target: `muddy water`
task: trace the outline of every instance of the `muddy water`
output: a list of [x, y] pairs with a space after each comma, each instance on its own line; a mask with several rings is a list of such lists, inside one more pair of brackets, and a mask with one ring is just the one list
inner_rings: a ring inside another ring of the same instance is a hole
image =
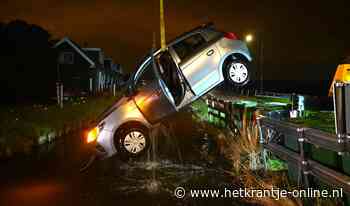
[[[239, 188], [237, 178], [230, 174], [231, 167], [230, 162], [220, 155], [218, 147], [215, 138], [210, 137], [192, 118], [189, 114], [183, 113], [178, 115], [168, 122], [164, 123], [151, 132], [152, 145], [147, 154], [140, 158], [126, 159], [120, 160], [118, 157], [99, 162], [87, 173], [92, 174], [97, 177], [97, 181], [86, 183], [90, 185], [84, 188], [95, 188], [95, 191], [86, 190], [82, 193], [85, 200], [90, 203], [94, 202], [97, 204], [109, 204], [112, 202], [118, 202], [118, 204], [135, 205], [212, 205], [220, 203], [224, 205], [246, 205], [240, 199], [226, 198], [194, 198], [190, 196], [189, 189], [219, 189], [224, 192], [224, 188], [230, 189]], [[186, 195], [182, 198], [178, 198], [173, 194], [176, 187], [182, 187], [188, 190]]]
[[[79, 142], [73, 140], [79, 140], [79, 134], [72, 134], [65, 138], [66, 144], [59, 144], [53, 153], [43, 161], [30, 161], [26, 162], [12, 161], [1, 165], [0, 190], [0, 205], [82, 205], [86, 206], [109, 205], [229, 205], [246, 205], [243, 200], [231, 198], [192, 198], [189, 194], [189, 189], [218, 189], [222, 191], [226, 188], [231, 189], [238, 188], [240, 184], [239, 177], [230, 175], [232, 163], [222, 155], [219, 141], [214, 137], [217, 132], [210, 131], [202, 126], [200, 122], [194, 121], [191, 113], [183, 112], [175, 116], [152, 131], [152, 145], [148, 153], [139, 158], [125, 159], [120, 159], [118, 155], [112, 158], [96, 162], [85, 173], [79, 173], [79, 168], [77, 162], [79, 158]], [[181, 186], [188, 191], [182, 199], [175, 198], [174, 189]]]

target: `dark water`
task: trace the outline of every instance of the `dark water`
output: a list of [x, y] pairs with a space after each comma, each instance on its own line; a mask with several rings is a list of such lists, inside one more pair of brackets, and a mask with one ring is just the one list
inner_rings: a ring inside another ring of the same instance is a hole
[[[98, 179], [94, 182], [90, 182], [91, 185], [84, 188], [89, 188], [94, 187], [104, 195], [90, 191], [83, 192], [83, 198], [91, 202], [107, 204], [111, 202], [116, 202], [129, 205], [138, 205], [142, 204], [153, 205], [213, 205], [220, 202], [226, 205], [243, 205], [242, 200], [206, 198], [195, 199], [188, 195], [183, 198], [179, 199], [175, 197], [174, 192], [175, 188], [180, 187], [188, 189], [221, 189], [238, 187], [237, 183], [234, 183], [237, 178], [227, 173], [230, 169], [229, 164], [224, 158], [217, 153], [217, 147], [215, 141], [205, 135], [191, 119], [190, 115], [188, 116], [179, 114], [172, 121], [177, 123], [169, 124], [165, 123], [153, 131], [151, 137], [153, 144], [148, 154], [140, 158], [125, 160], [121, 160], [117, 158], [103, 161], [98, 164], [91, 170], [86, 175], [93, 173]], [[106, 182], [111, 183], [106, 186]]]
[[79, 140], [81, 134], [72, 134], [64, 138], [70, 144], [58, 145], [55, 151], [48, 158], [35, 161], [31, 160], [21, 161], [15, 160], [0, 164], [2, 172], [0, 190], [0, 205], [84, 205], [88, 206], [99, 205], [213, 205], [217, 204], [228, 205], [247, 205], [242, 199], [193, 198], [188, 195], [181, 199], [175, 198], [174, 189], [180, 186], [186, 189], [210, 189], [239, 188], [239, 178], [230, 175], [231, 163], [219, 153], [217, 144], [213, 138], [207, 135], [198, 123], [194, 121], [190, 113], [182, 112], [152, 132], [153, 146], [144, 157], [129, 159], [121, 159], [117, 157], [95, 162], [90, 169], [83, 173], [79, 173], [79, 164], [83, 153]]

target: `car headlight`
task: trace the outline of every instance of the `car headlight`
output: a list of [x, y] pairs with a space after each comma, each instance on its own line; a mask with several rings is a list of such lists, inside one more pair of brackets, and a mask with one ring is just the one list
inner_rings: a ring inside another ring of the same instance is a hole
[[86, 143], [91, 143], [96, 141], [98, 137], [100, 132], [103, 130], [105, 123], [106, 122], [103, 122], [101, 123], [97, 126], [87, 132], [85, 137], [86, 139]]
[[99, 127], [96, 127], [94, 128], [88, 132], [86, 139], [86, 143], [91, 143], [95, 141], [96, 141], [96, 140], [98, 136], [100, 131]]

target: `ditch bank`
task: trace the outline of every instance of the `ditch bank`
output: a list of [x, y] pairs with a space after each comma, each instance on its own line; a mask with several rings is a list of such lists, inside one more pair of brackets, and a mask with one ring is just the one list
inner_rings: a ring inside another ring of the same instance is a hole
[[66, 101], [63, 108], [60, 108], [56, 105], [52, 105], [10, 106], [6, 108], [1, 108], [0, 113], [1, 113], [0, 124], [4, 126], [0, 130], [0, 160], [4, 161], [14, 158], [25, 158], [29, 156], [38, 157], [44, 156], [54, 149], [55, 145], [59, 142], [63, 142], [63, 137], [67, 137], [71, 133], [84, 130], [107, 108], [115, 102], [118, 98], [109, 96], [101, 96], [99, 97], [85, 97], [77, 98]]

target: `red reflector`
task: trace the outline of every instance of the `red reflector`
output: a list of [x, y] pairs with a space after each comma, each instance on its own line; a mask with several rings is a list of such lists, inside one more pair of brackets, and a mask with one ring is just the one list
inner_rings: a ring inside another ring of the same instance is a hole
[[224, 37], [232, 40], [238, 40], [238, 37], [236, 36], [237, 35], [231, 32], [226, 32], [228, 33], [225, 33]]

